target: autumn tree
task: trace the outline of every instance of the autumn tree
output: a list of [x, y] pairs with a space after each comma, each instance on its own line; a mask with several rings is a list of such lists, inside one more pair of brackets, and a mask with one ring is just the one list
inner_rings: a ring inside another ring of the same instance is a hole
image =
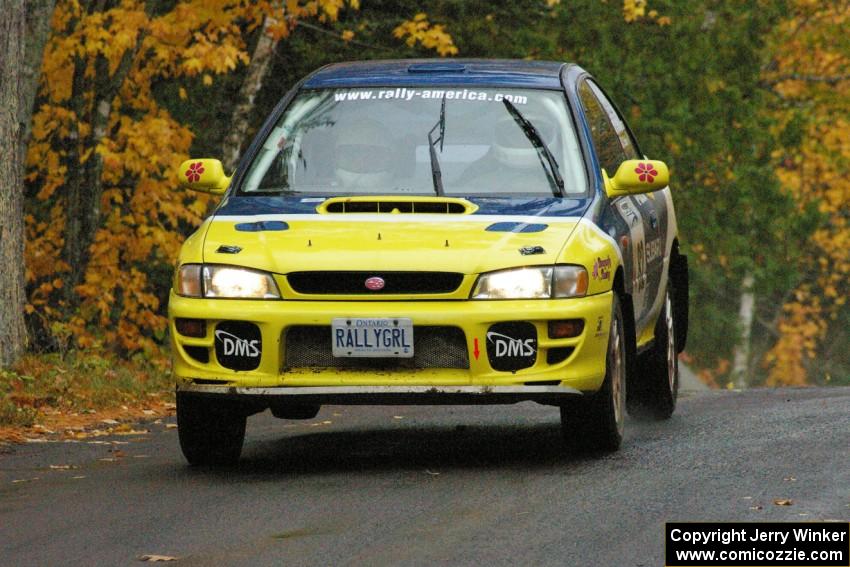
[[[254, 51], [266, 35], [273, 40], [283, 38], [303, 19], [332, 23], [344, 6], [357, 7], [357, 0], [318, 0], [273, 2], [211, 0], [170, 3], [136, 0], [83, 1], [58, 0], [52, 23], [53, 34], [45, 50], [39, 105], [32, 122], [32, 138], [27, 157], [27, 272], [29, 320], [39, 340], [62, 347], [107, 344], [125, 351], [154, 350], [165, 334], [164, 306], [170, 284], [172, 264], [184, 236], [199, 225], [208, 208], [209, 198], [179, 191], [173, 171], [188, 154], [194, 135], [181, 116], [173, 115], [163, 94], [173, 85], [180, 101], [188, 98], [187, 90], [201, 95], [191, 100], [192, 106], [203, 106], [203, 99], [216, 96], [216, 83], [248, 63], [248, 90], [267, 73], [256, 57], [252, 68], [248, 38], [257, 36]], [[231, 118], [237, 132], [245, 132], [239, 106]]]
[[798, 277], [774, 312], [779, 338], [764, 359], [769, 369], [768, 385], [800, 385], [814, 381], [823, 383], [848, 376], [850, 361], [846, 347], [850, 338], [847, 299], [850, 294], [850, 228], [847, 204], [850, 200], [850, 181], [847, 176], [850, 153], [850, 49], [845, 38], [850, 19], [850, 10], [846, 2], [815, 3], [798, 0], [790, 3], [787, 15], [775, 28], [770, 47], [771, 57], [763, 72], [763, 85], [773, 96], [770, 109], [777, 122], [773, 131], [780, 144], [773, 155], [777, 176], [794, 199], [798, 215], [816, 210], [819, 220], [803, 242], [804, 252]]

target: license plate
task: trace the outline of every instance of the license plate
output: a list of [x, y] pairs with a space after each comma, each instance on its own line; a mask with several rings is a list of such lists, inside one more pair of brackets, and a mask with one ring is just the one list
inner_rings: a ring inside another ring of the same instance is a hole
[[332, 354], [336, 357], [391, 357], [408, 358], [413, 357], [413, 326], [411, 318], [334, 318], [332, 322]]

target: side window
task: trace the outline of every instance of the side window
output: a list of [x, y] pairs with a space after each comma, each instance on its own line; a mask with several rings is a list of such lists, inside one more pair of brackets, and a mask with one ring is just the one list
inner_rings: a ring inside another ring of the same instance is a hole
[[583, 81], [579, 87], [578, 91], [589, 125], [594, 146], [601, 166], [609, 176], [613, 176], [620, 164], [627, 159], [617, 132], [610, 122], [608, 115], [593, 92], [588, 81]]
[[638, 152], [635, 144], [625, 124], [614, 107], [595, 83], [588, 81], [587, 83], [604, 110], [617, 134], [625, 153], [626, 159], [640, 159], [641, 157]]

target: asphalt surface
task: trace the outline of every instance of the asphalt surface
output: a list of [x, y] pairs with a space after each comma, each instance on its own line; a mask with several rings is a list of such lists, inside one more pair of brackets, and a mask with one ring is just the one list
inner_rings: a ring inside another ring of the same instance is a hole
[[[0, 455], [0, 565], [138, 565], [140, 556], [151, 554], [179, 558], [173, 565], [570, 565], [662, 566], [664, 521], [850, 520], [850, 388], [685, 393], [674, 418], [664, 423], [628, 422], [625, 448], [613, 455], [576, 456], [562, 450], [557, 410], [532, 404], [486, 407], [326, 407], [316, 419], [304, 422], [274, 420], [268, 413], [251, 418], [242, 464], [226, 470], [188, 468], [179, 453], [176, 430], [163, 424], [140, 424], [149, 434], [13, 446]], [[773, 504], [776, 499], [793, 501], [789, 507]]]

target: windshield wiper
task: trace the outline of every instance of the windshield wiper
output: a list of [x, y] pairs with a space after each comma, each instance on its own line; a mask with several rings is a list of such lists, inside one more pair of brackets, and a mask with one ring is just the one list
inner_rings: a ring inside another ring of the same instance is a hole
[[[440, 115], [438, 123], [429, 131], [428, 135], [430, 160], [433, 184], [436, 195], [443, 196], [444, 192], [442, 182], [441, 170], [435, 148], [436, 143], [439, 142], [440, 146], [440, 150], [442, 153], [445, 133], [445, 116], [446, 98], [444, 94], [442, 99]], [[436, 139], [433, 138], [434, 131], [439, 128], [439, 137]]]
[[[542, 166], [552, 187], [554, 196], [565, 197], [564, 181], [559, 171], [558, 165], [553, 155], [545, 143], [536, 127], [526, 118], [517, 109], [509, 100], [503, 98], [504, 105], [513, 118], [520, 127], [525, 135], [537, 151]], [[548, 170], [544, 165], [543, 160], [545, 159], [548, 166]]]

